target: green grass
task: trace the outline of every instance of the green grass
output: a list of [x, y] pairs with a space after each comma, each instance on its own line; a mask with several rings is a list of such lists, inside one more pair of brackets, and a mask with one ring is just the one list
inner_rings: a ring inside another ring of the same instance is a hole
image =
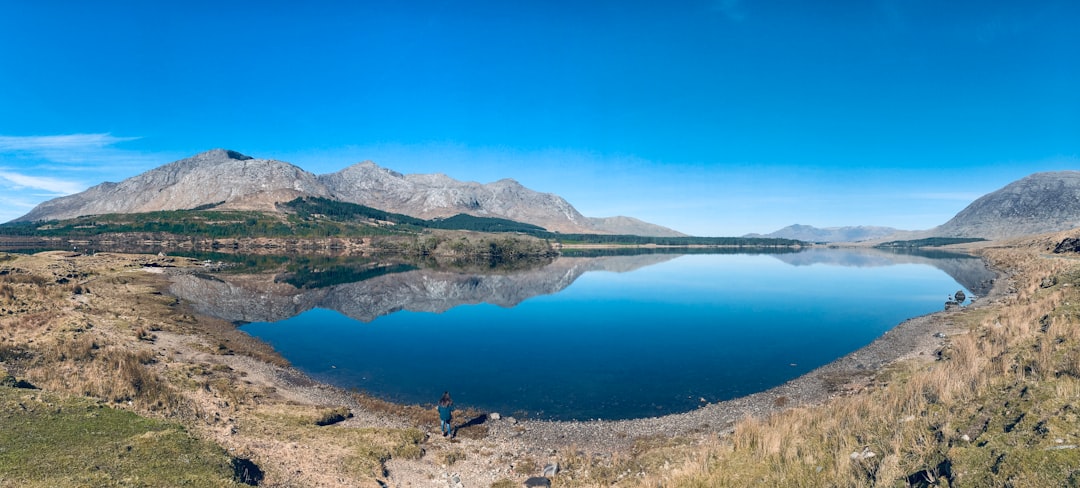
[[161, 487], [188, 486], [199, 487], [242, 486], [235, 481], [232, 460], [219, 446], [196, 439], [180, 426], [108, 407], [88, 399], [67, 397], [37, 390], [0, 387], [0, 479], [1, 487], [95, 487], [128, 486]]

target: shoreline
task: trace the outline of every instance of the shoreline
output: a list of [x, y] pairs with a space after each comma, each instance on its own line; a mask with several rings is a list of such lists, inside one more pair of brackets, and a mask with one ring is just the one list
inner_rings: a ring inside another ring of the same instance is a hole
[[[134, 398], [134, 405], [97, 394], [116, 407], [155, 417], [163, 416], [180, 422], [201, 439], [212, 441], [233, 456], [267, 469], [266, 486], [485, 486], [538, 474], [549, 463], [566, 464], [569, 477], [620, 463], [639, 450], [682, 444], [704, 445], [732, 433], [736, 422], [864, 394], [885, 385], [876, 375], [907, 357], [930, 362], [948, 336], [968, 331], [964, 314], [982, 307], [996, 306], [1015, 291], [1009, 271], [995, 267], [993, 289], [967, 307], [937, 312], [905, 320], [865, 346], [778, 387], [735, 399], [708, 404], [688, 412], [630, 420], [558, 421], [497, 417], [465, 408], [455, 416], [458, 438], [442, 438], [431, 405], [393, 404], [316, 381], [283, 361], [277, 352], [237, 329], [233, 323], [199, 314], [168, 293], [170, 276], [203, 266], [197, 260], [159, 255], [55, 252], [10, 256], [0, 268], [15, 291], [0, 316], [14, 325], [40, 321], [46, 327], [9, 326], [12, 343], [75, 345], [92, 341], [101, 348], [75, 362], [61, 358], [38, 365], [16, 359], [5, 366], [13, 376], [23, 376], [47, 390], [81, 392], [100, 384], [88, 377], [73, 385], [62, 369], [76, 367], [99, 372], [108, 356], [142, 354], [143, 368], [173, 400], [163, 412], [159, 397]], [[375, 456], [371, 473], [356, 468], [356, 447]], [[345, 410], [349, 414], [328, 424], [316, 423], [326, 413]], [[372, 442], [385, 442], [402, 451], [370, 451]]]
[[[718, 434], [729, 433], [734, 423], [748, 416], [761, 416], [795, 407], [819, 405], [837, 396], [848, 395], [871, 386], [875, 377], [882, 369], [905, 359], [920, 358], [932, 360], [948, 336], [966, 331], [966, 327], [954, 324], [953, 317], [966, 311], [990, 305], [1006, 294], [1007, 285], [1005, 272], [995, 269], [997, 275], [991, 293], [964, 307], [930, 313], [905, 320], [863, 347], [778, 386], [739, 398], [706, 404], [691, 411], [646, 418], [614, 420], [576, 420], [564, 421], [502, 417], [493, 420], [485, 412], [474, 418], [455, 418], [457, 424], [482, 425], [487, 430], [484, 440], [530, 452], [541, 453], [560, 448], [573, 448], [589, 454], [607, 455], [630, 448], [637, 438], [659, 436], [675, 437], [706, 432]], [[403, 426], [409, 422], [407, 418], [370, 412], [357, 402], [342, 388], [313, 380], [294, 367], [282, 368], [255, 361], [263, 365], [247, 364], [248, 368], [271, 367], [277, 371], [267, 371], [285, 391], [280, 392], [320, 404], [348, 404], [357, 416], [344, 422], [344, 426]], [[404, 408], [426, 408], [422, 405], [392, 404]]]
[[542, 445], [546, 448], [571, 447], [600, 454], [613, 452], [631, 447], [636, 437], [661, 435], [678, 436], [706, 432], [721, 434], [730, 432], [734, 423], [748, 416], [761, 416], [795, 407], [819, 405], [836, 396], [851, 394], [867, 387], [882, 369], [899, 361], [914, 358], [934, 359], [934, 353], [944, 345], [946, 337], [966, 330], [965, 326], [954, 325], [952, 318], [958, 314], [990, 305], [1006, 294], [1005, 274], [999, 270], [994, 270], [998, 275], [990, 295], [977, 298], [975, 302], [959, 309], [945, 310], [907, 319], [865, 346], [788, 382], [764, 391], [725, 401], [710, 403], [688, 412], [646, 418], [618, 420], [562, 421], [524, 420], [516, 422], [501, 420], [493, 422], [488, 434], [503, 440]]

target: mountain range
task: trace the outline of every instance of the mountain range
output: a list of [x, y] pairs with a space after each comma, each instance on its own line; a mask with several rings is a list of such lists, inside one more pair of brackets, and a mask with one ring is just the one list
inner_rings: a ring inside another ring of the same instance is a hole
[[[443, 174], [401, 174], [366, 160], [330, 174], [316, 175], [287, 162], [253, 158], [234, 151], [215, 149], [147, 171], [117, 183], [105, 182], [79, 193], [45, 201], [13, 222], [55, 220], [102, 214], [198, 209], [279, 211], [278, 204], [302, 197], [317, 197], [357, 204], [424, 219], [445, 218], [460, 214], [500, 218], [536, 225], [555, 233], [620, 234], [659, 237], [685, 237], [678, 231], [625, 216], [598, 218], [584, 216], [561, 196], [530, 190], [511, 178], [488, 183], [462, 182]], [[975, 200], [946, 223], [925, 231], [903, 231], [887, 227], [861, 226], [819, 228], [796, 224], [765, 235], [749, 234], [743, 237], [787, 238], [810, 242], [848, 242], [949, 237], [999, 239], [1080, 228], [1080, 171], [1034, 173]]]
[[79, 193], [45, 201], [13, 222], [64, 219], [88, 215], [213, 208], [243, 210], [277, 211], [276, 204], [300, 197], [319, 197], [357, 204], [425, 219], [450, 217], [459, 214], [501, 218], [537, 225], [551, 231], [565, 233], [621, 234], [666, 237], [686, 236], [678, 231], [629, 217], [590, 218], [583, 215], [561, 196], [530, 190], [511, 178], [490, 183], [462, 182], [442, 174], [401, 174], [367, 161], [355, 164], [335, 173], [316, 175], [287, 162], [253, 158], [234, 151], [216, 149], [161, 166], [117, 183], [105, 182]]
[[994, 240], [1061, 231], [1080, 227], [1080, 170], [1035, 173], [978, 198], [945, 223], [929, 230], [906, 231], [883, 227], [862, 226], [821, 228], [805, 225], [792, 225], [768, 234], [749, 234], [744, 237], [763, 237], [795, 239], [811, 242], [847, 242], [930, 238], [935, 237], [979, 238]]
[[819, 228], [807, 225], [795, 224], [767, 234], [748, 234], [743, 237], [752, 238], [776, 238], [793, 239], [808, 242], [855, 242], [879, 239], [896, 234], [900, 230], [889, 227], [867, 226], [852, 226]]

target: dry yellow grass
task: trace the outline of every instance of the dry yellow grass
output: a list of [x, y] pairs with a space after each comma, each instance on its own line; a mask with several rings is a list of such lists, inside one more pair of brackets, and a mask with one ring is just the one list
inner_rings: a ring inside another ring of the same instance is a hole
[[417, 429], [338, 428], [330, 423], [348, 413], [343, 407], [297, 403], [274, 395], [273, 388], [246, 380], [244, 372], [228, 367], [226, 359], [239, 354], [272, 364], [285, 364], [269, 346], [239, 331], [227, 322], [195, 316], [174, 298], [160, 293], [165, 283], [160, 275], [142, 271], [143, 261], [155, 258], [126, 256], [71, 256], [61, 252], [30, 256], [16, 256], [0, 261], [0, 362], [6, 371], [44, 390], [72, 393], [95, 399], [113, 407], [180, 422], [193, 433], [229, 448], [238, 459], [253, 460], [264, 472], [263, 486], [378, 486], [376, 479], [385, 477], [383, 464], [391, 457], [406, 459], [420, 457], [423, 434]]
[[640, 486], [1042, 486], [1062, 486], [1080, 480], [1080, 455], [1067, 444], [1080, 438], [1080, 426], [1053, 420], [1062, 412], [1073, 412], [1080, 404], [1080, 328], [1078, 324], [1078, 261], [1042, 256], [1038, 249], [991, 249], [985, 255], [999, 267], [1012, 270], [1017, 293], [997, 308], [965, 313], [970, 332], [952, 337], [940, 360], [925, 364], [897, 364], [882, 374], [880, 387], [859, 395], [834, 399], [825, 405], [793, 409], [761, 419], [749, 418], [737, 424], [732, 434], [711, 446], [686, 450], [682, 465], [663, 476], [634, 483]]
[[[560, 452], [562, 472], [556, 477], [557, 486], [698, 487], [731, 486], [1057, 486], [1080, 483], [1080, 450], [1068, 447], [1080, 444], [1080, 260], [1044, 255], [1056, 236], [981, 251], [994, 266], [1009, 271], [1014, 292], [991, 307], [967, 310], [953, 316], [967, 332], [951, 336], [937, 360], [897, 363], [878, 373], [870, 388], [814, 406], [799, 406], [762, 418], [745, 418], [725, 435], [702, 433], [689, 438], [640, 438], [632, 452], [590, 456], [571, 449]], [[130, 260], [73, 262], [58, 256], [17, 257], [0, 262], [7, 272], [0, 276], [0, 359], [7, 370], [44, 388], [90, 396], [143, 414], [173, 418], [267, 469], [266, 486], [298, 486], [343, 480], [359, 486], [374, 486], [388, 458], [413, 459], [423, 456], [423, 435], [418, 429], [369, 429], [319, 425], [320, 420], [339, 413], [341, 407], [299, 404], [276, 399], [272, 389], [250, 382], [216, 358], [239, 354], [282, 364], [269, 348], [225, 323], [194, 316], [173, 299], [154, 291], [162, 285], [150, 274], [129, 272]], [[359, 403], [371, 411], [399, 414], [421, 427], [435, 424], [433, 411], [359, 398]], [[440, 452], [444, 464], [473, 463], [473, 452]], [[169, 337], [195, 337], [182, 355], [162, 343]], [[535, 468], [537, 461], [525, 456], [518, 465]], [[479, 429], [465, 437], [483, 438], [486, 431]]]

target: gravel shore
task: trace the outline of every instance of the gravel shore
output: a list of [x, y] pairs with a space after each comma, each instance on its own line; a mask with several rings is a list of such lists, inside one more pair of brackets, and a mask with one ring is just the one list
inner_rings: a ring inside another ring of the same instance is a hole
[[[690, 412], [635, 420], [570, 422], [523, 421], [516, 422], [503, 419], [491, 423], [490, 434], [497, 438], [516, 441], [525, 446], [538, 446], [549, 449], [570, 446], [597, 453], [614, 452], [629, 447], [635, 437], [659, 435], [680, 435], [698, 432], [727, 432], [736, 421], [748, 416], [760, 416], [794, 406], [819, 404], [833, 396], [848, 394], [864, 387], [882, 367], [901, 359], [919, 357], [934, 358], [948, 336], [964, 331], [951, 320], [962, 308], [912, 318], [903, 322], [866, 346], [780, 386], [741, 398], [709, 404]], [[1003, 289], [996, 284], [991, 296], [979, 298], [967, 307], [978, 308], [991, 303], [1002, 295]]]
[[[965, 308], [978, 308], [994, 302], [1007, 292], [1005, 280], [998, 278], [990, 295], [978, 299], [966, 307], [938, 312], [906, 320], [866, 346], [789, 382], [765, 391], [732, 400], [707, 404], [693, 411], [651, 418], [611, 421], [560, 421], [520, 420], [509, 417], [468, 419], [460, 419], [486, 425], [488, 442], [512, 444], [523, 450], [543, 452], [572, 446], [581, 451], [601, 454], [625, 450], [637, 437], [662, 435], [672, 436], [702, 432], [726, 433], [737, 420], [750, 416], [760, 416], [794, 406], [819, 404], [833, 396], [849, 394], [866, 386], [881, 368], [899, 359], [921, 357], [932, 359], [948, 335], [963, 332], [953, 321], [953, 317]], [[365, 411], [345, 392], [310, 380], [297, 371], [253, 363], [242, 366], [246, 370], [263, 369], [277, 379], [273, 383], [288, 385], [282, 393], [319, 404], [343, 404], [352, 406], [356, 416], [349, 424], [401, 427], [406, 421]]]

